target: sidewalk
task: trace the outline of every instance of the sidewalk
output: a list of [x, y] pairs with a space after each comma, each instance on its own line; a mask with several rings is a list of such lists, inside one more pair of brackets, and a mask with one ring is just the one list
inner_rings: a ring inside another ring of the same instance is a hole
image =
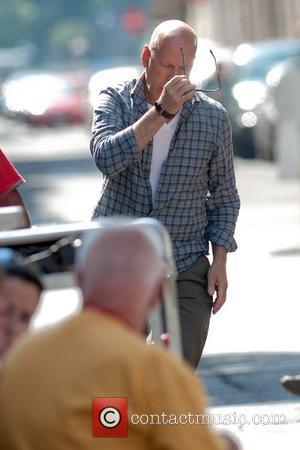
[[[243, 425], [236, 423], [220, 424], [216, 427], [232, 433], [240, 440], [243, 450], [280, 449], [295, 450], [299, 448], [300, 425], [300, 397], [291, 395], [281, 387], [279, 380], [286, 373], [293, 374], [300, 373], [300, 333], [299, 328], [300, 306], [300, 296], [298, 285], [300, 262], [300, 180], [283, 180], [278, 177], [275, 164], [259, 161], [249, 161], [237, 160], [236, 165], [237, 180], [242, 202], [242, 207], [236, 231], [239, 250], [228, 257], [228, 272], [229, 286], [227, 302], [223, 310], [212, 318], [209, 335], [203, 359], [199, 367], [199, 372], [209, 395], [210, 413], [218, 416], [220, 414], [230, 422], [231, 418], [245, 414], [249, 423]], [[275, 413], [285, 417], [284, 423], [272, 424], [272, 417]], [[252, 419], [255, 417], [269, 424], [255, 424]]]
[[242, 205], [236, 231], [236, 239], [238, 243], [238, 251], [228, 256], [228, 272], [229, 286], [226, 304], [218, 314], [212, 317], [209, 335], [204, 354], [233, 352], [260, 351], [300, 351], [299, 319], [300, 315], [300, 294], [297, 288], [300, 264], [300, 180], [283, 180], [278, 177], [275, 164], [259, 161], [250, 161], [238, 160], [236, 164], [237, 183], [240, 193]]
[[[242, 450], [299, 450], [300, 422], [300, 402], [292, 404], [280, 404], [272, 403], [264, 405], [258, 404], [256, 405], [232, 406], [225, 408], [215, 408], [210, 411], [216, 420], [224, 420], [228, 422], [232, 420], [242, 424], [222, 425], [215, 426], [217, 430], [232, 434], [240, 443]], [[247, 420], [248, 424], [243, 425]]]

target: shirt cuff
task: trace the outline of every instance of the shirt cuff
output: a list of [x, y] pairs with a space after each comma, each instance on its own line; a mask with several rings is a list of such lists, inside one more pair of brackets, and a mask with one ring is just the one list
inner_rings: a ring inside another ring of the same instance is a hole
[[208, 239], [212, 244], [217, 245], [224, 246], [227, 251], [228, 252], [232, 252], [236, 251], [237, 247], [237, 244], [234, 238], [230, 233], [225, 230], [211, 230], [208, 236]]
[[133, 161], [135, 162], [139, 161], [141, 154], [138, 147], [135, 134], [131, 125], [130, 127], [119, 132], [119, 137], [121, 146], [124, 150], [124, 153], [129, 161]]

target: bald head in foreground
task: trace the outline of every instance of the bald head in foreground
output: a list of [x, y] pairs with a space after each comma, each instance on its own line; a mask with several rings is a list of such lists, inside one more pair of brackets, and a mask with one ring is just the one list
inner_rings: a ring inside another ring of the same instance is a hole
[[26, 448], [33, 450], [73, 449], [138, 450], [162, 449], [217, 450], [221, 448], [218, 440], [208, 426], [201, 423], [201, 416], [204, 412], [204, 398], [197, 379], [189, 368], [169, 355], [167, 351], [155, 345], [146, 345], [140, 333], [150, 310], [159, 298], [164, 276], [164, 264], [155, 243], [143, 232], [128, 226], [107, 231], [93, 231], [84, 236], [82, 249], [78, 259], [77, 272], [84, 299], [81, 313], [35, 335], [23, 338], [6, 357], [0, 376], [0, 448], [7, 450], [20, 450]]
[[146, 234], [132, 226], [102, 231], [96, 230], [88, 233], [78, 260], [77, 271], [78, 282], [83, 294], [84, 308], [99, 308], [110, 314], [118, 316], [134, 330], [140, 332], [144, 331], [145, 323], [150, 311], [160, 298], [162, 284], [165, 267], [158, 249]]

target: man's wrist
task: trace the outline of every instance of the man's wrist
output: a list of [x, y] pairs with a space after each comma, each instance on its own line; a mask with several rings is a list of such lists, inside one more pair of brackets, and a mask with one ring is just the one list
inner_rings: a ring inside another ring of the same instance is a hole
[[161, 102], [157, 101], [156, 101], [154, 105], [155, 108], [158, 113], [162, 116], [169, 120], [173, 119], [174, 118], [176, 114], [168, 112], [164, 107]]
[[227, 250], [224, 246], [220, 245], [212, 244], [213, 256], [213, 262], [215, 263], [219, 263], [226, 264], [227, 260]]

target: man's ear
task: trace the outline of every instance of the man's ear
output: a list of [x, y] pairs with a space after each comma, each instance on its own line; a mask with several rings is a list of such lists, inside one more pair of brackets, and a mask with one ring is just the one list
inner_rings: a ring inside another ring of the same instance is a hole
[[148, 44], [144, 45], [141, 55], [141, 62], [143, 67], [146, 68], [148, 67], [150, 56], [151, 58], [151, 52], [148, 45], [146, 45]]

